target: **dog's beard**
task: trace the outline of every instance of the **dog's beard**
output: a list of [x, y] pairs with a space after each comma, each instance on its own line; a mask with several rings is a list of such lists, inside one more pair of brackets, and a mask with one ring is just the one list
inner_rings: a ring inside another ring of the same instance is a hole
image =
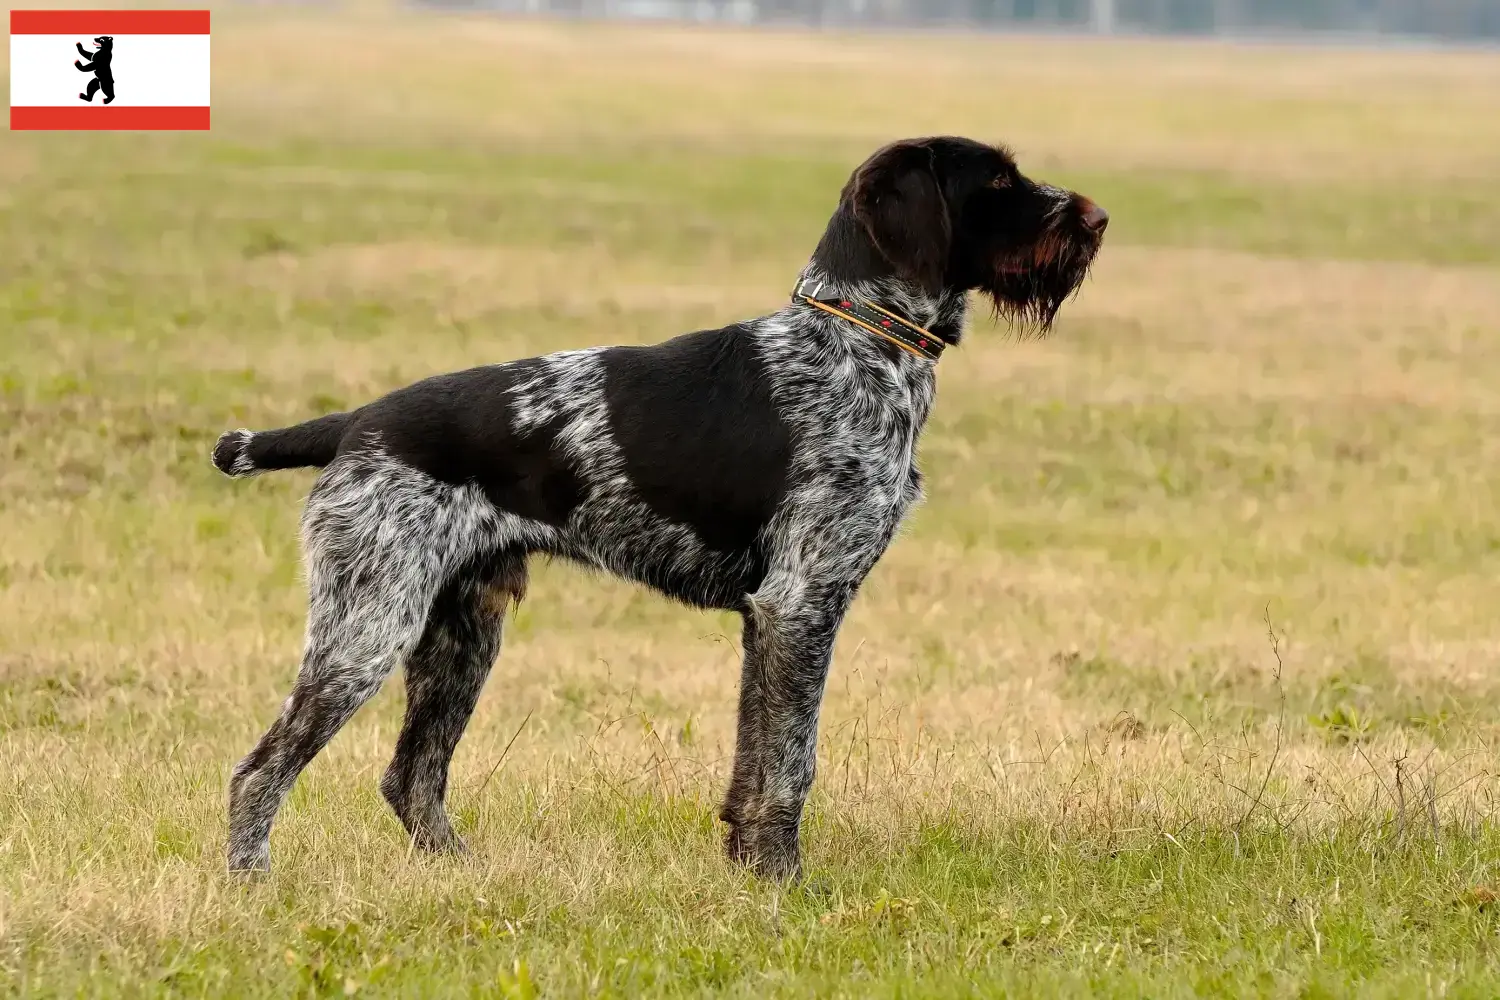
[[996, 263], [989, 283], [980, 289], [992, 300], [997, 318], [1005, 320], [1019, 336], [1041, 338], [1047, 335], [1062, 304], [1077, 291], [1087, 276], [1099, 246], [1100, 241], [1049, 234], [1021, 253], [1002, 256]]

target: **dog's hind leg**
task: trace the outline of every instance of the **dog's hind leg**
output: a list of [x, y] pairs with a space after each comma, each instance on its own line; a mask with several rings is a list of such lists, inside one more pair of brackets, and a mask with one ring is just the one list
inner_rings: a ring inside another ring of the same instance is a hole
[[[330, 574], [325, 568], [310, 568], [313, 599], [304, 656], [296, 683], [277, 720], [234, 770], [230, 788], [228, 861], [231, 870], [269, 870], [269, 833], [280, 804], [302, 770], [371, 696], [418, 642], [426, 609], [417, 594], [400, 592], [404, 584], [391, 580], [362, 582], [355, 574]], [[341, 595], [340, 590], [363, 585], [361, 594]]]
[[423, 636], [406, 664], [407, 703], [404, 723], [391, 764], [380, 783], [381, 791], [418, 847], [432, 851], [465, 849], [463, 843], [453, 832], [444, 805], [450, 763], [500, 648], [504, 615], [510, 602], [522, 599], [526, 575], [524, 555], [518, 552], [494, 559], [482, 574], [464, 574], [445, 587], [431, 609]]
[[429, 611], [455, 566], [454, 540], [474, 534], [473, 505], [465, 505], [451, 490], [392, 463], [351, 464], [331, 469], [312, 491], [303, 519], [310, 597], [306, 646], [300, 673], [278, 719], [234, 770], [230, 785], [228, 862], [231, 870], [269, 869], [269, 833], [280, 805], [301, 771], [419, 644]]

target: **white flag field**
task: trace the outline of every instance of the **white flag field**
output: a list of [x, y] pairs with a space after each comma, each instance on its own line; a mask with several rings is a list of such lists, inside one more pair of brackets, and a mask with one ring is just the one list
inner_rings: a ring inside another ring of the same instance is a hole
[[81, 130], [207, 130], [210, 126], [210, 12], [206, 10], [14, 10], [10, 12], [10, 129]]

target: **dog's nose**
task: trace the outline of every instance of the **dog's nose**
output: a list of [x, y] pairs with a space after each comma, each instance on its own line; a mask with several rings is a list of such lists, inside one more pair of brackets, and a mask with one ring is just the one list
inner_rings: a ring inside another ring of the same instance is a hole
[[1104, 208], [1089, 200], [1084, 200], [1082, 207], [1082, 223], [1090, 230], [1097, 233], [1102, 233], [1107, 226], [1109, 219], [1109, 214]]

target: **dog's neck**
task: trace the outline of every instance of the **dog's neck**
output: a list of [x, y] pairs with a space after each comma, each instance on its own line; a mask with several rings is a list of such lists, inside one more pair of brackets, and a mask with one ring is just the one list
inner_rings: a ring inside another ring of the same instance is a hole
[[802, 275], [806, 279], [820, 282], [828, 294], [874, 302], [937, 336], [950, 345], [957, 344], [962, 336], [967, 308], [966, 290], [953, 288], [934, 295], [914, 282], [902, 278], [877, 249], [863, 227], [846, 208], [841, 206], [829, 223]]

